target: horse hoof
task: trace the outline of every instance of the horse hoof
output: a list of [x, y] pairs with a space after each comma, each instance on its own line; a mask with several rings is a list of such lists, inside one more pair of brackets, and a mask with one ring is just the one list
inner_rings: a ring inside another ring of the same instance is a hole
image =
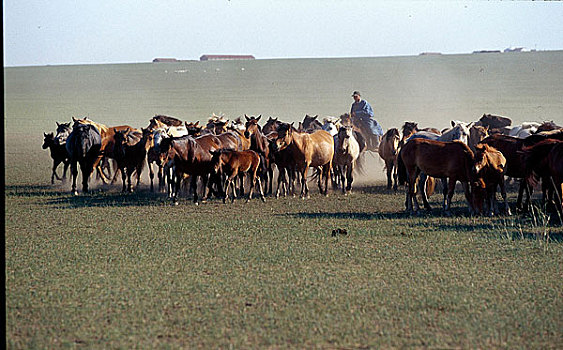
[[72, 192], [73, 197], [74, 196], [78, 196], [78, 192], [76, 190]]

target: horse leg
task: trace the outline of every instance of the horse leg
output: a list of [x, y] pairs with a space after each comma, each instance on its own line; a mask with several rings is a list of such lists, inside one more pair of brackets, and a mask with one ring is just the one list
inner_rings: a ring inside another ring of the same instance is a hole
[[[121, 170], [122, 186], [122, 191], [123, 193], [126, 192], [126, 186], [127, 174], [124, 167], [123, 169], [117, 168]], [[113, 184], [113, 181], [112, 182]]]
[[393, 172], [393, 179], [394, 181], [393, 190], [396, 191], [398, 190], [398, 168], [396, 162], [397, 164], [397, 158], [396, 156], [392, 164]]
[[392, 180], [393, 162], [391, 161], [385, 161], [386, 165], [387, 183], [387, 188], [389, 191], [392, 187]]
[[150, 191], [153, 192], [154, 192], [154, 184], [153, 186], [154, 178], [154, 173], [152, 163], [149, 163], [148, 161], [148, 166], [150, 182]]
[[421, 193], [421, 195], [423, 202], [424, 207], [427, 211], [431, 211], [431, 207], [428, 201], [427, 195], [426, 193], [428, 175], [421, 173], [419, 177], [419, 184], [418, 189]]
[[474, 215], [475, 213], [475, 211], [473, 207], [471, 198], [470, 194], [469, 183], [467, 182], [462, 182], [462, 184], [464, 191], [465, 197], [468, 203], [470, 214], [470, 215]]
[[302, 188], [301, 189], [301, 197], [302, 199], [309, 198], [309, 190], [307, 182], [307, 176], [309, 165], [310, 164], [305, 164], [304, 170], [301, 173], [302, 176], [301, 181]]
[[64, 164], [63, 171], [63, 175], [62, 179], [63, 183], [66, 182], [66, 177], [67, 171], [69, 167], [70, 163], [69, 161], [63, 161], [63, 166]]
[[56, 173], [56, 169], [59, 163], [59, 161], [57, 160], [53, 160], [52, 172], [51, 177], [51, 184], [54, 184], [55, 182], [55, 178], [59, 179], [58, 175]]
[[265, 196], [264, 194], [262, 185], [260, 177], [257, 177], [256, 181], [257, 181], [260, 197], [263, 203], [264, 201], [265, 203]]
[[351, 193], [351, 191], [353, 180], [353, 163], [351, 163], [347, 165], [347, 171], [346, 176], [347, 180], [346, 189], [346, 193]]
[[93, 169], [93, 168], [87, 165], [85, 161], [81, 161], [83, 162], [80, 162], [80, 166], [82, 173], [82, 179], [83, 191], [84, 193], [88, 193], [89, 189], [88, 188], [88, 183], [89, 177]]
[[78, 171], [77, 167], [78, 167], [77, 161], [72, 161], [71, 166], [72, 184], [71, 191], [73, 195], [78, 195], [76, 183], [77, 179]]
[[325, 196], [328, 196], [328, 182], [330, 177], [331, 177], [332, 164], [330, 161], [330, 163], [323, 166], [323, 170], [325, 171], [324, 177], [325, 183]]
[[447, 215], [451, 215], [450, 208], [452, 199], [455, 189], [456, 182], [457, 180], [453, 178], [450, 178], [448, 182], [448, 192], [446, 204], [444, 210], [445, 214]]

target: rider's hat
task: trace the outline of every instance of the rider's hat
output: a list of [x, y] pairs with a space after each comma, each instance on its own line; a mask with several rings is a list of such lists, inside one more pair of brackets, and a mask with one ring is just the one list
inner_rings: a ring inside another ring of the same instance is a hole
[[361, 96], [360, 92], [358, 91], [354, 91], [352, 95], [353, 96], [357, 96], [355, 95], [360, 96]]

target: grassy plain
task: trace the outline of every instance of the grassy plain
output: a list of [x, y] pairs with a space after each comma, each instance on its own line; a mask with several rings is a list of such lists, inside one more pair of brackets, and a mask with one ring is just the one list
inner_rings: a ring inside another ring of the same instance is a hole
[[[50, 157], [40, 148], [43, 131], [54, 131], [55, 124], [83, 114], [108, 125], [146, 126], [153, 114], [170, 114], [186, 120], [204, 120], [213, 112], [235, 117], [245, 113], [298, 121], [306, 114], [338, 115], [349, 110], [351, 90], [360, 90], [376, 109], [376, 115], [385, 128], [400, 126], [406, 120], [418, 121], [423, 126], [446, 127], [450, 119], [475, 120], [484, 113], [505, 114], [516, 122], [548, 119], [563, 123], [563, 51], [516, 54], [344, 59], [282, 60], [5, 68], [5, 214], [6, 339], [9, 348], [103, 347], [108, 348], [314, 348], [395, 348], [400, 347], [461, 348], [559, 348], [563, 346], [563, 248], [561, 227], [545, 224], [540, 215], [490, 218], [469, 218], [461, 195], [455, 195], [454, 217], [443, 217], [439, 210], [439, 196], [431, 197], [435, 210], [413, 218], [402, 213], [404, 193], [394, 194], [383, 189], [381, 165], [373, 156], [371, 169], [350, 197], [334, 193], [326, 199], [314, 193], [311, 199], [284, 198], [227, 205], [215, 201], [196, 207], [185, 199], [176, 207], [144, 188], [137, 194], [121, 195], [118, 187], [102, 187], [91, 195], [70, 196], [67, 185], [49, 185]], [[347, 228], [348, 235], [331, 236], [334, 228]]]

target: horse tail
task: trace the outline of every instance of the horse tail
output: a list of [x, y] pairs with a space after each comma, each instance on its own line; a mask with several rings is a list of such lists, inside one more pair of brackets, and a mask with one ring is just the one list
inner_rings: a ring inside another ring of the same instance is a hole
[[354, 169], [354, 173], [357, 175], [365, 175], [366, 173], [365, 164], [366, 152], [361, 152], [356, 160], [355, 166]]
[[397, 167], [398, 181], [400, 185], [404, 185], [408, 180], [408, 176], [407, 174], [406, 167], [402, 159], [402, 155], [403, 149], [401, 149], [401, 150], [397, 156]]

